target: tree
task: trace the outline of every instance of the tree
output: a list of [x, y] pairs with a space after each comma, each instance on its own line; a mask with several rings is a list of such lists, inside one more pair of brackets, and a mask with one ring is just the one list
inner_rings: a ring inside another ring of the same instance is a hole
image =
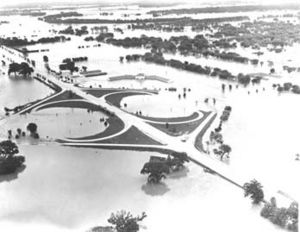
[[12, 137], [12, 130], [8, 130], [8, 139], [11, 139]]
[[43, 61], [46, 63], [50, 61], [49, 60], [48, 56], [44, 55], [43, 57]]
[[232, 150], [230, 146], [226, 144], [222, 144], [222, 146], [221, 144], [219, 148], [221, 152], [220, 156], [221, 154], [221, 160], [223, 160], [224, 155], [229, 154], [231, 151]]
[[166, 178], [166, 175], [164, 174], [168, 174], [170, 172], [170, 168], [166, 162], [149, 162], [145, 163], [141, 171], [141, 174], [149, 174], [148, 179], [148, 183], [152, 184], [156, 184], [160, 182], [163, 178]]
[[222, 91], [224, 92], [225, 91], [225, 87], [226, 87], [224, 83], [222, 85]]
[[22, 131], [20, 128], [17, 128], [17, 132], [19, 136], [21, 135]]
[[249, 75], [244, 75], [241, 73], [239, 73], [237, 77], [238, 78], [238, 82], [246, 86], [247, 85], [250, 83], [251, 79]]
[[223, 138], [222, 134], [216, 131], [214, 132], [213, 130], [210, 134], [210, 141], [212, 142], [223, 143]]
[[25, 161], [25, 158], [22, 156], [17, 156], [15, 155], [19, 153], [19, 150], [16, 144], [13, 142], [9, 140], [4, 141], [0, 142], [0, 174], [10, 174], [14, 172], [20, 167], [22, 166]]
[[299, 220], [298, 219], [298, 212], [299, 214], [298, 207], [298, 203], [296, 202], [292, 202], [288, 209], [287, 210], [288, 215], [292, 218], [295, 219]]
[[0, 157], [2, 158], [6, 158], [14, 156], [14, 155], [19, 153], [19, 150], [16, 144], [13, 142], [9, 140], [4, 141], [0, 142]]
[[12, 73], [14, 73], [16, 77], [16, 73], [19, 71], [20, 67], [20, 64], [14, 62], [10, 64], [9, 63], [8, 74], [9, 75]]
[[142, 221], [147, 215], [146, 215], [144, 211], [141, 216], [133, 217], [131, 213], [124, 210], [121, 210], [114, 214], [113, 212], [108, 220], [108, 222], [115, 226], [116, 231], [119, 232], [135, 232], [139, 231], [139, 226], [138, 222]]
[[252, 200], [253, 204], [258, 204], [264, 200], [264, 194], [262, 189], [263, 187], [258, 181], [254, 179], [255, 180], [251, 180], [249, 183], [245, 183], [243, 187], [245, 192], [244, 191], [244, 195], [245, 197], [250, 196], [250, 197]]
[[184, 168], [184, 162], [189, 162], [188, 155], [184, 152], [173, 152], [167, 156], [169, 157], [167, 158], [159, 157], [155, 156], [151, 156], [149, 162], [145, 163], [141, 171], [141, 174], [148, 174], [148, 183], [152, 184], [156, 184], [160, 182], [163, 178], [166, 178], [166, 174], [168, 174], [171, 172], [178, 171]]
[[274, 211], [276, 208], [276, 206], [274, 206], [270, 203], [269, 202], [265, 203], [265, 204], [260, 213], [261, 216], [265, 218], [269, 218], [273, 216], [274, 215]]
[[87, 67], [86, 66], [82, 66], [82, 68], [83, 72], [87, 72]]
[[33, 68], [30, 67], [28, 63], [24, 62], [23, 61], [20, 65], [20, 69], [19, 74], [20, 74], [26, 77], [31, 75], [32, 73], [33, 72], [34, 72]]
[[287, 209], [283, 207], [281, 208], [275, 208], [275, 209], [271, 217], [270, 218], [270, 219], [273, 223], [282, 227], [283, 228], [285, 228], [287, 224], [288, 217], [287, 213]]
[[23, 62], [19, 64], [17, 63], [12, 63], [9, 65], [8, 74], [9, 76], [12, 72], [13, 73], [16, 75], [16, 73], [17, 73], [24, 76], [25, 77], [29, 76], [34, 71], [33, 68], [30, 67], [28, 63], [24, 62]]
[[34, 123], [30, 123], [26, 126], [28, 127], [26, 128], [30, 133], [32, 135], [36, 134], [37, 130], [37, 125]]

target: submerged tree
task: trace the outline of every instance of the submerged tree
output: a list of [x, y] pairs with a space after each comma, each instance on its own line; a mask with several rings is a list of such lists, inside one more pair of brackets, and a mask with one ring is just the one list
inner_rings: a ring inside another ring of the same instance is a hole
[[45, 62], [49, 62], [49, 60], [48, 56], [44, 55], [43, 58], [44, 63]]
[[281, 228], [285, 228], [291, 231], [297, 232], [298, 230], [298, 203], [296, 202], [292, 202], [288, 209], [284, 207], [278, 208], [276, 203], [276, 199], [273, 197], [270, 202], [266, 202], [264, 206], [261, 211], [261, 216], [268, 219], [274, 224], [280, 226]]
[[23, 75], [25, 77], [29, 76], [34, 72], [33, 68], [30, 67], [28, 63], [24, 62], [23, 61], [20, 65], [20, 69], [19, 74]]
[[147, 215], [146, 215], [144, 211], [141, 216], [133, 217], [133, 215], [129, 212], [124, 211], [126, 210], [121, 210], [114, 214], [113, 212], [108, 220], [108, 222], [115, 226], [116, 231], [119, 232], [135, 232], [139, 231], [139, 226], [138, 222], [142, 221]]
[[254, 179], [255, 180], [250, 181], [249, 183], [245, 183], [243, 187], [245, 191], [244, 194], [245, 197], [250, 196], [250, 197], [252, 200], [253, 204], [258, 204], [264, 200], [264, 194], [262, 189], [263, 187], [258, 181]]
[[21, 64], [17, 63], [14, 62], [9, 65], [8, 74], [9, 76], [12, 73], [21, 75], [25, 77], [29, 76], [34, 72], [33, 68], [30, 67], [28, 63], [24, 62], [20, 63]]
[[16, 144], [13, 142], [9, 140], [4, 141], [0, 142], [0, 174], [10, 174], [14, 172], [20, 167], [22, 166], [25, 161], [25, 158], [22, 156], [17, 156], [15, 155], [19, 153], [19, 150]]
[[37, 132], [37, 125], [34, 123], [30, 123], [28, 124], [26, 129], [30, 132], [30, 136], [31, 136], [36, 139], [40, 138], [39, 137], [38, 133]]
[[15, 76], [16, 74], [19, 70], [20, 69], [20, 65], [18, 63], [12, 62], [14, 63], [9, 64], [8, 73], [9, 76], [11, 73], [14, 73]]
[[230, 146], [226, 144], [222, 144], [222, 146], [221, 144], [219, 148], [220, 150], [220, 157], [222, 161], [224, 159], [222, 158], [226, 155], [230, 155], [229, 154], [231, 151], [232, 150]]
[[167, 175], [170, 171], [170, 169], [166, 162], [147, 162], [143, 167], [142, 171], [141, 169], [141, 174], [148, 174], [148, 183], [153, 184], [159, 183], [162, 179], [166, 178], [166, 173]]

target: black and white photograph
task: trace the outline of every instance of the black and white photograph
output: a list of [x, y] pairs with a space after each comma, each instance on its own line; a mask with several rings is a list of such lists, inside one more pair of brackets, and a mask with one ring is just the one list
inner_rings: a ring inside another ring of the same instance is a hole
[[298, 204], [300, 194], [300, 0], [0, 0], [0, 232], [298, 232]]

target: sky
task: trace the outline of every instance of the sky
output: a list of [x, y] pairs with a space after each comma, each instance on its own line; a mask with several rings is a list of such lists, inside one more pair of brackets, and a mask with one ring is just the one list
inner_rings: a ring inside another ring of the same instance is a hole
[[[209, 4], [217, 3], [215, 4], [222, 3], [227, 4], [233, 2], [240, 2], [241, 4], [245, 3], [249, 4], [250, 3], [261, 4], [259, 3], [266, 4], [275, 4], [291, 2], [297, 3], [300, 1], [298, 0], [97, 0], [55, 0], [51, 1], [48, 1], [52, 4], [55, 2], [63, 4], [75, 3], [76, 4], [82, 2], [86, 3], [91, 2], [96, 3], [94, 2], [103, 3], [107, 2], [111, 4], [116, 4], [120, 3], [124, 4], [141, 2], [142, 3], [179, 3], [177, 4], [186, 3], [199, 3], [200, 6], [202, 2], [202, 4], [205, 3], [211, 3]], [[44, 3], [48, 0], [0, 0], [0, 7], [7, 6], [22, 5], [27, 4], [40, 3]]]

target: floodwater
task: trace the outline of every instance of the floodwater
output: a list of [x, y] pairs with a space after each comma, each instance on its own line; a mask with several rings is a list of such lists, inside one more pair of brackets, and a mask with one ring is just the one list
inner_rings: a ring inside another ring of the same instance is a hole
[[17, 128], [21, 128], [25, 132], [27, 124], [32, 122], [38, 125], [38, 131], [40, 138], [48, 140], [53, 140], [67, 137], [71, 138], [82, 137], [91, 135], [99, 133], [105, 130], [104, 122], [100, 122], [100, 118], [108, 118], [103, 113], [99, 112], [89, 112], [85, 109], [63, 108], [51, 108], [47, 109], [43, 109], [39, 111], [17, 117], [12, 120], [7, 124], [6, 123], [0, 131], [0, 135], [4, 137], [6, 136], [7, 130], [11, 129], [15, 135]]
[[[201, 168], [192, 164], [187, 165], [187, 172], [178, 177], [170, 177], [157, 189], [151, 189], [146, 184], [146, 176], [140, 175], [140, 169], [153, 153], [126, 151], [115, 151], [96, 149], [83, 149], [64, 147], [51, 143], [45, 143], [32, 146], [20, 140], [20, 152], [26, 156], [26, 168], [14, 179], [8, 182], [4, 178], [0, 185], [0, 228], [10, 231], [84, 231], [96, 225], [107, 225], [107, 219], [111, 213], [121, 209], [131, 210], [135, 215], [145, 211], [148, 216], [143, 223], [143, 229], [153, 232], [166, 231], [219, 231], [281, 231], [279, 229], [260, 217], [258, 208], [252, 208], [249, 200], [243, 198], [243, 192], [219, 178], [203, 172]], [[70, 42], [30, 46], [28, 49], [50, 49], [50, 52], [29, 54], [30, 58], [36, 60], [38, 69], [44, 70], [43, 55], [48, 55], [50, 68], [56, 69], [63, 59], [69, 57], [87, 56], [90, 60], [77, 64], [87, 66], [89, 70], [101, 69], [109, 75], [77, 80], [85, 87], [91, 86], [162, 89], [162, 93], [157, 96], [133, 96], [124, 99], [122, 103], [127, 103], [129, 111], [141, 110], [145, 115], [162, 117], [190, 115], [195, 109], [214, 110], [221, 113], [225, 105], [231, 105], [233, 109], [230, 119], [223, 127], [224, 140], [233, 148], [229, 164], [233, 170], [257, 179], [264, 185], [274, 187], [287, 193], [294, 198], [299, 196], [294, 176], [299, 176], [299, 164], [294, 159], [300, 148], [297, 141], [299, 128], [298, 95], [286, 94], [279, 95], [272, 88], [273, 83], [286, 81], [299, 82], [296, 73], [288, 74], [282, 70], [282, 65], [289, 64], [300, 66], [299, 59], [295, 59], [300, 50], [300, 45], [295, 45], [278, 55], [267, 51], [259, 59], [273, 61], [277, 72], [282, 78], [270, 77], [259, 86], [241, 87], [222, 93], [221, 84], [226, 83], [214, 78], [153, 64], [119, 62], [119, 57], [129, 54], [144, 54], [147, 49], [127, 49], [104, 44], [95, 48], [96, 42], [84, 42], [82, 37], [72, 37]], [[44, 139], [47, 135], [51, 138], [90, 135], [105, 129], [98, 120], [102, 115], [96, 113], [88, 114], [86, 110], [54, 108], [36, 112], [26, 117], [21, 117], [6, 124], [1, 134], [5, 135], [7, 128], [24, 128], [30, 120], [38, 123], [38, 131]], [[52, 92], [37, 81], [14, 81], [4, 76], [0, 76], [0, 105], [11, 107], [44, 97]], [[41, 22], [36, 23], [36, 19], [16, 16], [12, 18], [15, 26], [1, 25], [2, 33], [9, 32], [12, 36], [17, 27], [20, 36], [36, 34], [40, 37], [54, 34], [52, 29], [59, 30], [67, 25], [54, 26]], [[167, 55], [166, 57], [226, 69], [235, 74], [242, 72], [268, 72], [270, 67], [266, 64], [259, 66], [240, 64], [202, 57], [196, 58], [177, 55]], [[107, 77], [139, 73], [162, 76], [169, 79], [171, 83], [163, 83], [155, 81], [127, 81], [109, 82]], [[236, 52], [254, 58], [253, 50], [238, 48]], [[149, 31], [126, 31], [121, 37], [142, 34], [149, 34]], [[164, 38], [181, 34], [152, 32], [156, 36], [160, 35]], [[204, 104], [204, 98], [215, 98], [218, 104]], [[191, 89], [186, 98], [182, 98], [183, 88]], [[178, 92], [167, 92], [165, 88], [176, 87]], [[77, 49], [81, 44], [90, 48]], [[194, 32], [187, 32], [192, 36]], [[180, 101], [177, 94], [181, 94]], [[6, 19], [10, 17], [0, 17]]]
[[10, 108], [10, 109], [20, 105], [26, 104], [26, 103], [40, 99], [50, 95], [53, 91], [43, 84], [38, 81], [34, 80], [20, 80], [13, 77], [9, 78], [3, 75], [4, 76], [0, 76], [0, 104], [1, 108], [0, 113], [0, 118], [5, 116], [4, 107]]
[[[149, 155], [155, 155], [155, 153], [124, 151], [115, 151], [71, 148], [52, 145], [39, 145], [35, 146], [21, 145], [21, 152], [26, 156], [26, 169], [19, 175], [18, 179], [10, 182], [3, 181], [0, 186], [1, 209], [0, 214], [0, 227], [12, 232], [21, 229], [25, 231], [84, 231], [96, 225], [107, 225], [107, 219], [111, 213], [123, 209], [129, 210], [136, 215], [145, 211], [149, 217], [141, 224], [147, 227], [147, 231], [164, 231], [169, 228], [173, 231], [179, 231], [187, 227], [189, 231], [198, 231], [200, 227], [212, 229], [208, 231], [230, 230], [235, 231], [242, 226], [247, 231], [259, 230], [268, 231], [278, 231], [275, 227], [258, 216], [258, 209], [253, 209], [249, 201], [243, 198], [243, 192], [219, 178], [203, 172], [201, 168], [190, 164], [186, 175], [168, 178], [159, 192], [153, 191], [146, 186], [146, 177], [139, 174], [143, 164], [149, 159]], [[220, 223], [213, 223], [217, 217]]]

